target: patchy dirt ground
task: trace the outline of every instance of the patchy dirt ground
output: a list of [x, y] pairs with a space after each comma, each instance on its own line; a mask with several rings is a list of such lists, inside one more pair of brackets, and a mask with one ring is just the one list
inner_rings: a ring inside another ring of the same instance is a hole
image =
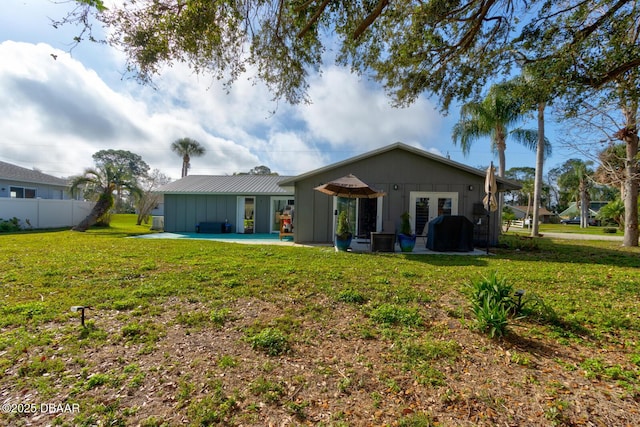
[[[278, 426], [299, 425], [367, 426], [399, 425], [485, 426], [537, 426], [541, 425], [640, 426], [640, 397], [636, 388], [631, 390], [614, 374], [600, 375], [608, 368], [637, 373], [638, 366], [630, 365], [628, 349], [621, 347], [600, 348], [583, 339], [581, 344], [561, 344], [536, 333], [538, 325], [524, 323], [514, 326], [507, 337], [498, 341], [473, 331], [460, 308], [466, 304], [452, 296], [421, 306], [424, 326], [411, 332], [397, 326], [383, 327], [372, 323], [360, 306], [313, 295], [295, 300], [284, 298], [268, 302], [255, 299], [240, 299], [227, 306], [225, 322], [195, 321], [197, 312], [209, 320], [210, 306], [171, 299], [157, 315], [143, 317], [159, 327], [160, 337], [150, 348], [148, 342], [123, 339], [123, 326], [133, 320], [129, 313], [95, 310], [89, 314], [97, 330], [106, 331], [106, 344], [98, 346], [87, 345], [83, 355], [65, 358], [66, 367], [49, 396], [15, 386], [0, 395], [1, 402], [80, 402], [80, 414], [1, 414], [0, 424], [7, 425], [194, 425]], [[253, 347], [247, 338], [250, 332], [266, 326], [278, 327], [289, 335], [290, 352], [272, 357]], [[107, 374], [107, 381], [79, 390], [69, 389], [70, 378], [77, 383], [87, 382], [98, 373]], [[591, 370], [584, 368], [584, 361], [598, 361], [600, 368]], [[5, 373], [19, 379], [19, 365]], [[25, 353], [25, 361], [35, 355]]]

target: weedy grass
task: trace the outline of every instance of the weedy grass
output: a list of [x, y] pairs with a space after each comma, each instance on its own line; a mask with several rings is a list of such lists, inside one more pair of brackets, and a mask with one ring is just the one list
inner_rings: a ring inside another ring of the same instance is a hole
[[[635, 315], [639, 301], [640, 283], [637, 278], [640, 261], [638, 248], [621, 248], [619, 242], [535, 239], [530, 250], [497, 249], [494, 256], [459, 256], [400, 254], [337, 254], [328, 248], [246, 245], [200, 240], [137, 239], [128, 237], [149, 232], [148, 226], [134, 226], [133, 216], [114, 216], [110, 227], [97, 228], [81, 233], [64, 230], [0, 234], [0, 284], [4, 298], [0, 302], [0, 388], [14, 394], [27, 390], [42, 390], [48, 395], [82, 384], [71, 397], [82, 404], [83, 413], [72, 420], [74, 425], [116, 422], [126, 423], [128, 415], [120, 403], [104, 404], [82, 392], [116, 387], [143, 388], [152, 371], [125, 363], [101, 372], [88, 354], [99, 349], [127, 346], [130, 351], [157, 356], [157, 370], [178, 368], [162, 365], [163, 355], [156, 348], [174, 325], [217, 331], [235, 321], [234, 302], [253, 299], [289, 307], [277, 318], [244, 330], [245, 341], [257, 351], [268, 354], [271, 368], [276, 370], [278, 358], [295, 353], [296, 344], [315, 339], [307, 326], [324, 323], [331, 314], [331, 307], [318, 307], [317, 302], [342, 305], [360, 314], [352, 323], [353, 339], [379, 340], [394, 346], [390, 361], [415, 373], [418, 383], [444, 385], [439, 363], [455, 360], [461, 350], [456, 343], [428, 335], [430, 324], [428, 304], [455, 295], [462, 304], [448, 310], [464, 320], [473, 310], [466, 297], [468, 282], [495, 273], [507, 279], [511, 290], [522, 289], [531, 300], [521, 308], [532, 327], [516, 332], [565, 344], [587, 342], [592, 346], [626, 345], [636, 349], [631, 362], [640, 365], [640, 347], [635, 344], [640, 330], [640, 319]], [[238, 395], [215, 382], [207, 385], [211, 391], [206, 399], [195, 400], [186, 380], [176, 390], [176, 399], [195, 423], [228, 423], [240, 412]], [[638, 389], [637, 373], [616, 365], [607, 366], [589, 359], [579, 367], [591, 377], [623, 382]], [[253, 383], [251, 392], [264, 398], [281, 398], [279, 387], [266, 381]], [[162, 317], [166, 307], [179, 307], [181, 303], [202, 303], [199, 312], [185, 312], [168, 320]], [[230, 354], [217, 359], [216, 369], [232, 371], [249, 364]], [[416, 415], [399, 420], [400, 425], [431, 425], [430, 418]], [[81, 327], [77, 313], [69, 311], [75, 305], [88, 306], [86, 328]], [[303, 402], [289, 402], [289, 412], [300, 418], [308, 411]], [[144, 414], [142, 425], [161, 425], [159, 419]], [[529, 365], [526, 354], [514, 356], [513, 363]], [[105, 317], [118, 328], [106, 330], [100, 319]], [[397, 386], [392, 378], [387, 379], [390, 390]]]

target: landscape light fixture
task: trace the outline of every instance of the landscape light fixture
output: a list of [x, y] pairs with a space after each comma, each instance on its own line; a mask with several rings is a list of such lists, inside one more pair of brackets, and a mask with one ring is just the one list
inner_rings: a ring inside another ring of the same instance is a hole
[[72, 312], [78, 312], [78, 310], [81, 314], [81, 324], [84, 328], [85, 326], [85, 309], [91, 309], [91, 307], [87, 306], [72, 306], [71, 309]]

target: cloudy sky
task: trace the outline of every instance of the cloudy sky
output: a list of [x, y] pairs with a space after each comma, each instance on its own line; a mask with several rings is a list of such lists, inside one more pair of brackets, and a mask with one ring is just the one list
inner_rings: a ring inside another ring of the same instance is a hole
[[[227, 94], [219, 82], [206, 76], [198, 76], [180, 66], [169, 67], [155, 82], [155, 88], [144, 86], [124, 76], [124, 56], [110, 47], [86, 42], [72, 49], [70, 43], [78, 28], [53, 29], [49, 18], [61, 18], [72, 3], [58, 3], [48, 0], [1, 0], [0, 7], [0, 160], [58, 176], [74, 175], [93, 165], [92, 154], [103, 149], [123, 149], [139, 154], [149, 165], [175, 179], [180, 177], [181, 159], [170, 151], [170, 143], [179, 138], [188, 137], [198, 140], [208, 150], [203, 157], [192, 159], [190, 174], [228, 174], [247, 171], [258, 165], [265, 165], [282, 175], [296, 175], [398, 141], [477, 167], [495, 160], [489, 152], [489, 140], [475, 142], [470, 156], [465, 157], [451, 141], [451, 130], [457, 119], [457, 107], [447, 117], [439, 113], [436, 103], [425, 95], [409, 108], [393, 109], [382, 88], [329, 63], [321, 76], [312, 78], [310, 93], [312, 105], [293, 106], [274, 102], [264, 87], [241, 77]], [[535, 154], [513, 143], [507, 143], [507, 167], [535, 165]], [[548, 163], [552, 168], [569, 157], [557, 149]]]

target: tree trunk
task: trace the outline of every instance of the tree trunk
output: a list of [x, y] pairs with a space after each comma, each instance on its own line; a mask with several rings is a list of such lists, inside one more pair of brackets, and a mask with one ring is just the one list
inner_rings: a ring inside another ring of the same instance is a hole
[[72, 230], [82, 232], [86, 231], [90, 227], [96, 223], [99, 219], [107, 213], [113, 204], [113, 198], [111, 194], [102, 194], [99, 199], [94, 206], [90, 213], [77, 225], [72, 228]]
[[545, 142], [544, 110], [546, 105], [543, 101], [538, 104], [538, 140], [536, 154], [536, 162], [534, 182], [534, 190], [533, 213], [531, 235], [533, 237], [539, 236], [539, 208], [541, 204], [542, 182], [544, 162]]
[[625, 180], [624, 184], [625, 192], [624, 202], [625, 208], [625, 225], [623, 241], [623, 246], [638, 246], [639, 233], [638, 230], [638, 181], [637, 176], [638, 172], [637, 161], [638, 147], [639, 149], [638, 136], [636, 133], [630, 133], [626, 139]]
[[182, 175], [183, 178], [187, 176], [190, 163], [190, 157], [187, 153], [183, 156]]
[[[505, 153], [506, 149], [506, 136], [504, 130], [502, 128], [496, 132], [497, 136], [496, 147], [498, 152], [499, 166], [498, 177], [504, 178], [506, 169], [506, 157]], [[502, 211], [504, 204], [504, 192], [501, 192], [496, 189], [496, 198], [498, 206], [497, 213], [497, 220], [496, 222], [497, 226], [498, 234], [502, 234]]]
[[580, 182], [579, 193], [580, 191], [580, 228], [587, 228], [589, 225], [589, 203], [588, 190], [586, 180], [586, 176]]
[[148, 223], [151, 211], [157, 206], [160, 200], [160, 195], [148, 192], [139, 200], [138, 207], [138, 213], [136, 225], [141, 225], [142, 222]]

